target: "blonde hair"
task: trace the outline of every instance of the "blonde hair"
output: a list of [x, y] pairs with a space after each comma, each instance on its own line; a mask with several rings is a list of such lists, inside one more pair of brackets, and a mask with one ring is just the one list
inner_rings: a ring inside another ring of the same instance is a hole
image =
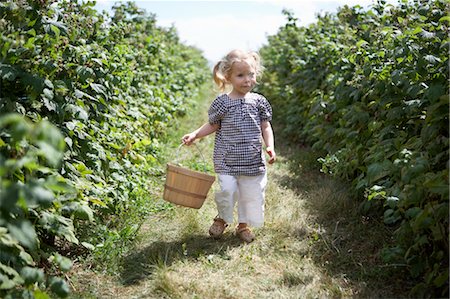
[[232, 68], [234, 63], [239, 62], [246, 62], [250, 64], [254, 68], [257, 78], [262, 72], [263, 67], [262, 66], [260, 57], [258, 53], [250, 51], [251, 52], [247, 52], [240, 50], [236, 49], [229, 52], [221, 61], [217, 62], [213, 69], [213, 78], [215, 82], [218, 86], [221, 91], [223, 91], [228, 83], [228, 78], [231, 74]]

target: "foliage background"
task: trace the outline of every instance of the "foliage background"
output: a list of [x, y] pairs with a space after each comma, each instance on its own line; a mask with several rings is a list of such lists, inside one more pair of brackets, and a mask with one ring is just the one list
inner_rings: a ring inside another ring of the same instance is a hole
[[447, 1], [402, 1], [399, 6], [386, 5], [381, 1], [365, 12], [360, 6], [342, 8], [335, 14], [327, 14], [318, 18], [317, 22], [307, 27], [298, 27], [294, 16], [286, 10], [287, 23], [276, 35], [270, 36], [268, 44], [261, 49], [266, 71], [260, 90], [270, 99], [278, 112], [276, 122], [283, 125], [284, 132], [292, 142], [311, 144], [315, 150], [324, 152], [321, 162], [323, 171], [351, 181], [356, 198], [364, 198], [360, 206], [363, 213], [384, 213], [384, 222], [395, 229], [395, 243], [387, 245], [382, 255], [387, 262], [407, 271], [417, 283], [411, 294], [421, 297], [431, 296], [444, 297], [448, 294], [448, 200], [449, 196], [448, 173], [449, 55], [449, 5]]
[[99, 13], [93, 8], [94, 2], [29, 0], [0, 2], [0, 112], [0, 297], [39, 296], [43, 299], [51, 294], [63, 297], [68, 296], [69, 288], [63, 274], [71, 268], [72, 260], [90, 251], [94, 259], [103, 263], [110, 272], [116, 270], [115, 258], [125, 251], [146, 215], [167, 207], [154, 204], [156, 182], [164, 171], [160, 163], [163, 153], [159, 143], [174, 118], [183, 114], [189, 101], [207, 78], [207, 63], [199, 50], [182, 44], [173, 28], [161, 28], [157, 26], [155, 16], [142, 11], [133, 3], [115, 5], [111, 17]]

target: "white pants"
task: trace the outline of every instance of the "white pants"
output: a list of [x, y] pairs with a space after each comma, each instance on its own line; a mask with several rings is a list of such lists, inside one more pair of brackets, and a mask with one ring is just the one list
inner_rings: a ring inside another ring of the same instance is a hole
[[264, 203], [265, 189], [267, 182], [267, 176], [265, 172], [264, 174], [257, 176], [235, 176], [218, 174], [218, 178], [220, 186], [220, 191], [216, 192], [215, 199], [218, 211], [218, 216], [228, 223], [233, 223], [233, 217], [234, 207], [237, 201], [238, 207], [238, 223], [246, 223], [250, 226], [257, 227], [261, 227], [264, 222]]

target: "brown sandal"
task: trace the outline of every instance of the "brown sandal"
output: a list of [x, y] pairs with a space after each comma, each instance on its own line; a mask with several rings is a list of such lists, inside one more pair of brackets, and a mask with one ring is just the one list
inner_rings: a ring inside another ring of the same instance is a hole
[[217, 238], [221, 237], [225, 230], [228, 225], [223, 219], [217, 217], [213, 219], [215, 220], [214, 221], [209, 230], [210, 237]]
[[247, 243], [251, 243], [255, 238], [255, 236], [251, 231], [249, 227], [243, 227], [241, 228], [237, 227], [236, 230], [236, 235], [243, 241]]

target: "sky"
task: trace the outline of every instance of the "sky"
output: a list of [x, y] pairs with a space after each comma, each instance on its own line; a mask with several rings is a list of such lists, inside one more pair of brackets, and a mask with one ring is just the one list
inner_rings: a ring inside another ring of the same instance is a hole
[[[377, 0], [255, 0], [227, 1], [213, 0], [193, 1], [173, 0], [165, 1], [149, 0], [145, 1], [137, 0], [133, 2], [148, 13], [156, 14], [157, 25], [165, 27], [175, 26], [182, 42], [199, 48], [211, 64], [215, 63], [232, 50], [237, 48], [250, 51], [256, 51], [267, 42], [267, 36], [276, 34], [279, 28], [286, 23], [286, 19], [282, 12], [284, 8], [293, 12], [298, 21], [298, 25], [305, 26], [315, 22], [317, 14], [322, 14], [326, 12], [335, 13], [339, 7], [346, 5], [352, 6], [359, 5], [367, 9]], [[97, 0], [96, 8], [100, 11], [110, 12], [113, 5], [120, 1], [102, 0]], [[396, 5], [397, 0], [388, 0], [387, 2]]]

